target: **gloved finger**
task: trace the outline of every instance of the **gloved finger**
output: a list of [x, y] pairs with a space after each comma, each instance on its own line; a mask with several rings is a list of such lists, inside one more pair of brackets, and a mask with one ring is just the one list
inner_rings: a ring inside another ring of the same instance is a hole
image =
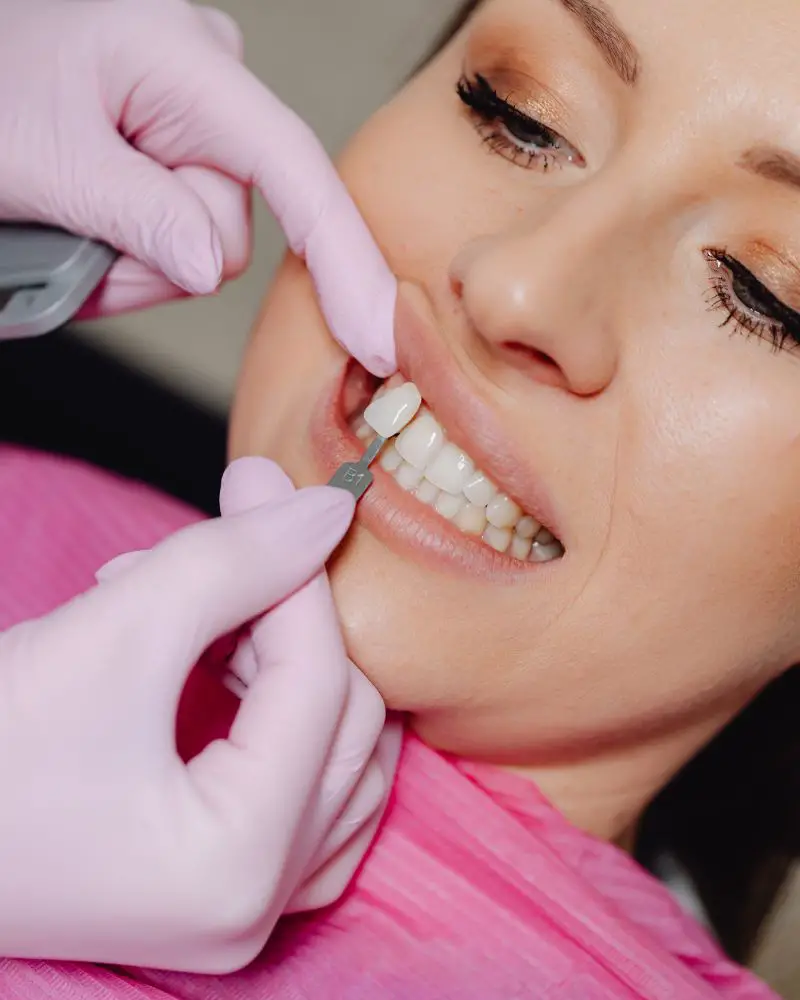
[[382, 812], [376, 809], [366, 822], [358, 828], [340, 848], [338, 852], [334, 854], [300, 886], [290, 899], [283, 911], [286, 915], [322, 909], [339, 900], [355, 876], [376, 834], [382, 818]]
[[265, 458], [258, 456], [248, 456], [237, 459], [227, 467], [223, 476], [220, 491], [220, 509], [223, 516], [229, 516], [243, 513], [271, 500], [287, 499], [296, 493], [293, 483], [279, 465]]
[[[262, 457], [253, 456], [238, 459], [227, 468], [223, 476], [220, 492], [220, 509], [223, 517], [239, 514], [272, 500], [290, 497], [295, 493], [295, 487], [280, 466]], [[228, 666], [228, 670], [223, 677], [223, 684], [239, 698], [243, 698], [258, 669], [257, 657], [252, 639], [249, 635], [239, 641]]]
[[[280, 787], [291, 790], [291, 798], [281, 798], [282, 829], [273, 831], [282, 843], [269, 845], [271, 850], [284, 851], [304, 836], [315, 836], [311, 823], [303, 823], [310, 797], [315, 794], [348, 697], [351, 672], [326, 576], [320, 573], [308, 584], [253, 625], [252, 640], [257, 651], [258, 670], [243, 699], [226, 743], [211, 745], [188, 765], [207, 800], [213, 800], [221, 814], [237, 818], [237, 827], [251, 839], [240, 847], [263, 859], [264, 845], [261, 831], [274, 827], [276, 761], [280, 763]], [[304, 866], [313, 848], [310, 844], [306, 852], [293, 852]], [[289, 879], [294, 887], [301, 874], [299, 870]]]
[[[141, 676], [149, 670], [158, 678], [158, 688], [167, 683], [177, 703], [188, 670], [212, 642], [268, 610], [303, 585], [320, 570], [350, 524], [353, 512], [352, 500], [342, 491], [323, 486], [300, 491], [290, 498], [239, 515], [193, 525], [166, 539], [115, 579], [89, 593], [73, 610], [73, 614], [84, 615], [110, 638], [131, 631], [140, 647]], [[86, 636], [86, 642], [95, 648], [99, 638], [94, 626]]]
[[91, 162], [86, 165], [85, 185], [92, 197], [80, 200], [80, 205], [64, 205], [64, 225], [70, 230], [105, 242], [166, 276], [170, 281], [191, 294], [209, 294], [218, 287], [222, 275], [223, 251], [220, 235], [207, 208], [197, 193], [176, 174], [130, 146], [115, 133], [99, 140]]
[[[220, 238], [223, 256], [222, 281], [233, 280], [245, 270], [249, 262], [251, 250], [251, 201], [248, 189], [233, 179], [217, 171], [200, 167], [189, 166], [175, 169], [172, 173], [199, 197], [205, 206]], [[87, 320], [102, 316], [116, 315], [161, 304], [186, 295], [185, 291], [174, 284], [162, 274], [129, 256], [122, 256], [112, 267], [106, 279], [90, 298], [79, 313], [78, 320]]]
[[[309, 875], [321, 870], [349, 844], [357, 833], [378, 814], [382, 815], [392, 788], [402, 745], [402, 724], [393, 718], [384, 727], [365, 768], [359, 772], [357, 756], [353, 761], [352, 770], [358, 782], [341, 783], [341, 768], [339, 775], [333, 774], [330, 768], [326, 771], [320, 800], [326, 802], [336, 795], [343, 804], [341, 810], [330, 823], [328, 834], [307, 867]], [[337, 744], [331, 753], [331, 760], [341, 765], [347, 762]]]
[[218, 8], [202, 5], [195, 8], [198, 18], [211, 33], [215, 40], [231, 55], [238, 60], [242, 60], [244, 52], [244, 44], [242, 32], [235, 20], [229, 15]]
[[[233, 58], [208, 54], [202, 73], [188, 73], [182, 60], [164, 69], [157, 94], [146, 84], [135, 88], [126, 107], [125, 134], [135, 134], [137, 148], [170, 167], [192, 162], [214, 167], [259, 188], [282, 227], [293, 251], [305, 259], [316, 286], [320, 303], [334, 337], [375, 375], [385, 376], [397, 369], [393, 334], [396, 281], [324, 149], [307, 125]], [[161, 111], [156, 120], [151, 112], [156, 103]]]
[[138, 550], [121, 554], [110, 560], [98, 569], [95, 573], [95, 578], [98, 583], [103, 583], [116, 578], [128, 568], [140, 560], [149, 550]]

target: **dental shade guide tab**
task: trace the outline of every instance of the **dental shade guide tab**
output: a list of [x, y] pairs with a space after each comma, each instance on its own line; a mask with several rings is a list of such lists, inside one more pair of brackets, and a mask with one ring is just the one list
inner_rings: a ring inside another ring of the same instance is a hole
[[413, 383], [406, 383], [388, 391], [385, 395], [371, 403], [364, 412], [364, 420], [376, 431], [377, 435], [359, 461], [343, 463], [327, 484], [348, 491], [358, 501], [365, 493], [374, 480], [369, 467], [378, 456], [389, 438], [396, 436], [413, 420], [421, 405], [421, 396]]
[[379, 453], [388, 439], [378, 436], [372, 443], [359, 461], [344, 463], [336, 472], [327, 485], [344, 489], [353, 495], [357, 502], [361, 498], [372, 483], [374, 478], [369, 466]]

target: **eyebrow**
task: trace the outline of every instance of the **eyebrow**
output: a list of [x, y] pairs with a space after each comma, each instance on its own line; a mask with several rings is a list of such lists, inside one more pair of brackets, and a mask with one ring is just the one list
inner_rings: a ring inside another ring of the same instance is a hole
[[601, 0], [559, 0], [562, 6], [572, 15], [579, 20], [591, 39], [600, 50], [606, 62], [627, 85], [634, 86], [640, 76], [641, 62], [639, 53], [632, 41], [623, 30], [606, 4]]
[[769, 146], [759, 146], [751, 149], [745, 153], [739, 162], [739, 166], [751, 173], [768, 180], [796, 189], [800, 189], [800, 157], [788, 151]]

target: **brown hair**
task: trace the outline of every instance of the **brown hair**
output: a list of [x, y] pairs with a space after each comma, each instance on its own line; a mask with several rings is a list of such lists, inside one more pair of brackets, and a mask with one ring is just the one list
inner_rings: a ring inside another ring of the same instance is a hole
[[[666, 854], [678, 861], [691, 877], [723, 946], [734, 959], [745, 963], [752, 954], [761, 926], [775, 904], [792, 865], [800, 855], [800, 668], [795, 667], [766, 689], [662, 790], [645, 813], [636, 850], [637, 859], [652, 871]], [[483, 0], [467, 0], [449, 22], [422, 65], [440, 51], [466, 23]]]

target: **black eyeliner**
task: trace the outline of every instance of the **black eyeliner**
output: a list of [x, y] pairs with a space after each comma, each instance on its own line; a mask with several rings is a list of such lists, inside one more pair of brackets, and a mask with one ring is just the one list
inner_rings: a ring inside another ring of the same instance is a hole
[[[507, 100], [501, 97], [485, 77], [476, 73], [472, 78], [463, 75], [457, 85], [457, 95], [465, 105], [487, 122], [501, 122], [513, 132], [514, 125], [522, 131], [526, 131], [554, 146], [561, 142], [561, 136], [537, 120], [524, 113]], [[521, 135], [515, 137], [524, 140]]]
[[[746, 267], [737, 260], [723, 253], [718, 259], [730, 271], [733, 281], [733, 289], [744, 306], [763, 315], [768, 319], [784, 324], [791, 332], [792, 337], [800, 342], [800, 313], [787, 306], [779, 299]], [[746, 297], [742, 297], [737, 290], [737, 285], [744, 290]]]

